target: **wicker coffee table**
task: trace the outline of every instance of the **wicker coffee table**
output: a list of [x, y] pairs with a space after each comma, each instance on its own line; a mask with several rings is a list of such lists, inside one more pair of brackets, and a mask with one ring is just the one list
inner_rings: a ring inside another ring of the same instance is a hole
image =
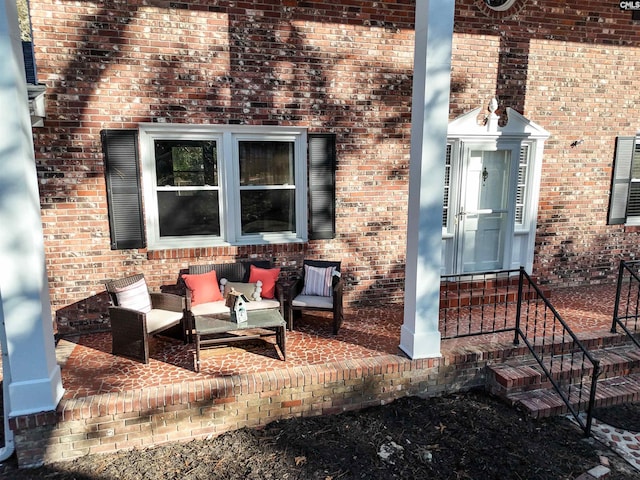
[[195, 316], [196, 369], [196, 371], [200, 371], [200, 349], [212, 345], [257, 339], [271, 336], [275, 336], [283, 358], [286, 362], [286, 323], [277, 309], [247, 311], [247, 322], [237, 323], [230, 320], [230, 314], [205, 315]]

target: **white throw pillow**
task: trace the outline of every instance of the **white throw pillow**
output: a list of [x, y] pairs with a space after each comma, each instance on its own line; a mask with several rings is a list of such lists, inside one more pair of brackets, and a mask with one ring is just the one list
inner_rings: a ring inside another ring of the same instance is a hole
[[116, 290], [116, 295], [118, 306], [135, 310], [145, 313], [150, 312], [152, 308], [151, 299], [145, 279], [143, 278], [138, 281], [126, 287], [118, 288]]

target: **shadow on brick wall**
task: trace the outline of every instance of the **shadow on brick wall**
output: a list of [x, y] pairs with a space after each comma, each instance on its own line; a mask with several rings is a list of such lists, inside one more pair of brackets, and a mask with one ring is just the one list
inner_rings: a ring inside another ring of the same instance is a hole
[[109, 303], [109, 299], [106, 292], [102, 292], [69, 305], [63, 307], [57, 310], [55, 316], [54, 331], [57, 337], [71, 336], [86, 333], [92, 333], [110, 330], [110, 324], [108, 312]]

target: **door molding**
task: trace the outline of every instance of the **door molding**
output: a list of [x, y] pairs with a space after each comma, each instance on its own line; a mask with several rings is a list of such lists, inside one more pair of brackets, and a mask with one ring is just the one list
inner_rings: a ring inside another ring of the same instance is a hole
[[[505, 252], [503, 268], [518, 268], [523, 265], [528, 273], [532, 271], [542, 161], [545, 140], [550, 136], [547, 131], [511, 108], [506, 109], [506, 123], [501, 123], [497, 111], [497, 102], [492, 101], [487, 111], [477, 108], [453, 120], [448, 126], [447, 171], [444, 205], [447, 210], [443, 216], [442, 274], [461, 273], [462, 267], [457, 261], [458, 249], [458, 238], [456, 226], [456, 213], [460, 211], [460, 202], [464, 167], [468, 153], [472, 150], [488, 151], [511, 150], [511, 169], [509, 179], [509, 198], [511, 211], [505, 231]], [[519, 202], [519, 214], [514, 216], [516, 197]]]

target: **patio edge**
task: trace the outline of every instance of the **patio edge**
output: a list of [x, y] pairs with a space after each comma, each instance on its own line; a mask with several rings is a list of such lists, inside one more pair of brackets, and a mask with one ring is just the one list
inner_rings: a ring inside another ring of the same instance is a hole
[[484, 352], [468, 353], [451, 363], [444, 358], [412, 360], [400, 355], [387, 355], [369, 358], [346, 360], [329, 364], [300, 366], [275, 371], [220, 377], [129, 391], [62, 400], [55, 411], [15, 417], [10, 422], [15, 438], [19, 467], [26, 468], [76, 458], [85, 455], [156, 446], [171, 442], [206, 438], [245, 427], [260, 428], [273, 421], [294, 417], [337, 414], [348, 411], [386, 404], [400, 397], [414, 395], [427, 397], [484, 385], [483, 369], [488, 357]]

